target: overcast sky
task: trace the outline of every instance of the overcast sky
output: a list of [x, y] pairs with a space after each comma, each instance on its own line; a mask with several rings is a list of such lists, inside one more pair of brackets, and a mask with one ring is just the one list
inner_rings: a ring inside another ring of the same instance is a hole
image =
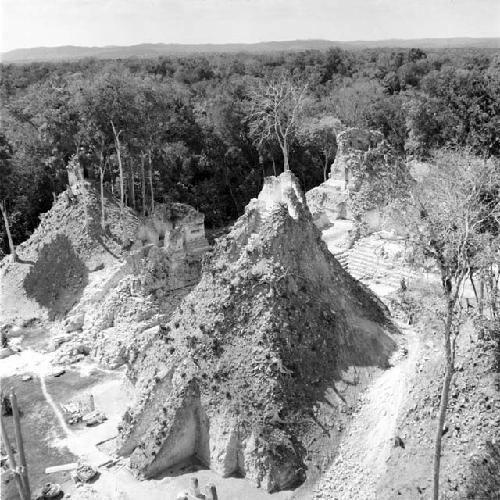
[[372, 40], [392, 38], [453, 37], [500, 37], [500, 0], [1, 0], [1, 51], [24, 47], [70, 45], [100, 46], [109, 45], [129, 45], [147, 42], [208, 43], [241, 42], [319, 38], [334, 40]]

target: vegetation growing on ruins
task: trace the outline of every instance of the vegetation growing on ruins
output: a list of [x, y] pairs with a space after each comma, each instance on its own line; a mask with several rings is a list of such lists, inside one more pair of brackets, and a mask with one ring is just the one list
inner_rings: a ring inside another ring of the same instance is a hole
[[[124, 203], [147, 214], [157, 200], [186, 202], [205, 213], [208, 226], [221, 227], [241, 214], [248, 200], [257, 194], [264, 176], [283, 169], [283, 147], [277, 137], [268, 136], [265, 146], [256, 142], [248, 119], [252, 110], [251, 96], [264, 83], [285, 76], [308, 88], [303, 100], [300, 128], [288, 138], [289, 167], [298, 177], [306, 190], [320, 183], [335, 151], [325, 148], [325, 140], [334, 137], [340, 120], [342, 126], [356, 126], [380, 130], [398, 157], [428, 158], [435, 148], [467, 146], [481, 158], [500, 155], [500, 60], [496, 52], [485, 50], [444, 50], [440, 51], [367, 49], [354, 52], [334, 50], [282, 53], [165, 57], [153, 60], [98, 61], [93, 59], [64, 63], [33, 63], [29, 65], [3, 65], [1, 87], [3, 126], [0, 162], [2, 186], [12, 186], [1, 198], [9, 219], [14, 245], [24, 241], [38, 224], [38, 214], [47, 211], [66, 184], [65, 167], [72, 155], [78, 154], [88, 176], [101, 181], [105, 189], [119, 193], [118, 172], [121, 159]], [[2, 252], [8, 253], [8, 234], [1, 225]]]

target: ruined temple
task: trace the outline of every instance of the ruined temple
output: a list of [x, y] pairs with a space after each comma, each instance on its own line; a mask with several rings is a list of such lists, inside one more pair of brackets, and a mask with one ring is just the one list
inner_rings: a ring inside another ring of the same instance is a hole
[[154, 212], [150, 216], [143, 219], [139, 225], [136, 235], [133, 250], [150, 245], [163, 249], [169, 260], [170, 274], [175, 283], [171, 283], [171, 288], [178, 288], [196, 282], [199, 278], [203, 254], [208, 250], [209, 246], [205, 236], [204, 215], [189, 205], [178, 203], [156, 204]]
[[[154, 477], [190, 460], [199, 461], [224, 476], [237, 474], [270, 491], [287, 488], [303, 481], [308, 464], [321, 462], [321, 452], [314, 448], [324, 430], [316, 422], [320, 419], [340, 425], [345, 417], [341, 410], [342, 401], [335, 396], [336, 383], [345, 385], [343, 400], [350, 400], [349, 389], [342, 380], [350, 380], [356, 371], [356, 391], [363, 389], [373, 371], [385, 366], [394, 344], [387, 331], [385, 310], [375, 297], [346, 273], [328, 250], [313, 222], [297, 179], [288, 171], [277, 177], [267, 178], [258, 198], [251, 201], [228, 235], [218, 240], [213, 250], [206, 255], [200, 280], [165, 324], [153, 327], [131, 346], [128, 377], [134, 386], [135, 400], [125, 415], [120, 428], [119, 453], [130, 458], [130, 466], [144, 477]], [[338, 439], [337, 433], [332, 432], [332, 444]]]
[[174, 253], [182, 251], [190, 255], [195, 255], [202, 254], [208, 247], [208, 243], [205, 237], [204, 215], [189, 205], [178, 203], [162, 204], [156, 203], [154, 212], [148, 217], [144, 218], [139, 226], [136, 237], [136, 243], [143, 245], [148, 244], [153, 244]]
[[337, 138], [338, 148], [334, 163], [332, 165], [329, 177], [332, 181], [340, 181], [343, 190], [356, 189], [356, 182], [355, 173], [361, 166], [366, 152], [377, 147], [383, 141], [384, 137], [382, 133], [378, 131], [358, 128], [349, 128], [338, 134]]
[[68, 178], [68, 183], [69, 189], [68, 194], [71, 194], [75, 196], [82, 193], [85, 188], [84, 183], [85, 182], [84, 175], [84, 169], [79, 160], [76, 154], [69, 161], [66, 167]]
[[349, 203], [350, 194], [358, 189], [358, 179], [357, 175], [362, 170], [367, 152], [380, 147], [384, 144], [383, 134], [377, 131], [358, 128], [349, 128], [338, 134], [337, 138], [338, 148], [334, 163], [332, 164], [328, 180], [307, 192], [306, 197], [309, 208], [318, 227], [323, 228], [330, 224], [334, 219], [352, 219]]

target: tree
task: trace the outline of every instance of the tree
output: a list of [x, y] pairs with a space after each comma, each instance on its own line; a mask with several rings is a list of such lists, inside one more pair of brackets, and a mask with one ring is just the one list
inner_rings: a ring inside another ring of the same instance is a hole
[[121, 148], [120, 137], [122, 130], [117, 131], [115, 126], [113, 120], [109, 120], [112, 128], [115, 144], [116, 153], [118, 162], [119, 170], [120, 192], [120, 220], [122, 227], [122, 243], [125, 243], [125, 231], [123, 218], [124, 206], [124, 183], [123, 168], [121, 156]]
[[440, 126], [440, 135], [444, 143], [456, 146], [468, 146], [477, 154], [483, 157], [487, 157], [500, 154], [500, 74], [482, 72], [475, 70], [465, 70], [447, 66], [438, 71], [431, 71], [422, 81], [422, 90], [430, 97], [438, 102], [443, 111], [438, 110]]
[[[111, 66], [81, 88], [76, 99], [77, 103], [76, 107], [82, 115], [79, 133], [82, 137], [81, 143], [86, 149], [96, 152], [101, 184], [103, 183], [104, 170], [106, 163], [106, 154], [111, 158], [110, 152], [114, 149], [118, 166], [120, 189], [120, 216], [122, 228], [122, 238], [124, 244], [126, 237], [123, 216], [125, 201], [125, 193], [123, 160], [124, 134], [129, 142], [139, 127], [138, 115], [134, 98], [138, 89], [137, 81], [126, 71]], [[103, 189], [101, 189], [101, 209], [104, 210], [103, 195]], [[104, 224], [104, 215], [101, 213], [101, 224]]]
[[6, 204], [12, 189], [12, 170], [10, 162], [12, 154], [12, 149], [10, 145], [3, 134], [0, 135], [0, 209], [3, 219], [8, 240], [9, 250], [14, 261], [18, 260], [10, 228], [8, 213]]
[[334, 158], [337, 150], [337, 143], [336, 136], [342, 130], [342, 126], [340, 120], [330, 115], [325, 115], [320, 117], [314, 117], [308, 120], [303, 121], [299, 128], [298, 134], [301, 141], [319, 151], [322, 159], [323, 167], [323, 178], [325, 182], [328, 177], [328, 172], [330, 165]]
[[259, 149], [265, 143], [274, 140], [278, 141], [283, 157], [284, 171], [289, 171], [289, 152], [290, 144], [296, 134], [300, 115], [303, 108], [308, 84], [300, 84], [282, 74], [280, 77], [263, 83], [259, 82], [250, 92], [251, 106], [247, 119], [248, 119], [250, 133]]
[[423, 257], [431, 257], [439, 268], [445, 306], [443, 335], [444, 343], [445, 366], [440, 399], [435, 442], [433, 476], [433, 498], [437, 500], [439, 496], [439, 478], [441, 454], [441, 443], [448, 402], [449, 390], [454, 372], [455, 340], [459, 330], [460, 295], [464, 281], [470, 273], [495, 262], [499, 257], [500, 197], [500, 173], [494, 164], [473, 156], [468, 151], [440, 151], [434, 155], [430, 173], [422, 180], [415, 183], [408, 197], [398, 203], [396, 212], [402, 213], [401, 229], [406, 231], [407, 237]]

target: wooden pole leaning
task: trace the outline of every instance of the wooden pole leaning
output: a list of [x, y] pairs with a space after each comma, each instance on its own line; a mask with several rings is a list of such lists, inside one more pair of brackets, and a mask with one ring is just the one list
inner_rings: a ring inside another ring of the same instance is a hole
[[16, 445], [19, 457], [20, 467], [20, 472], [23, 483], [24, 489], [27, 495], [27, 498], [31, 498], [31, 494], [29, 482], [28, 471], [21, 428], [20, 419], [20, 414], [17, 402], [16, 392], [12, 391], [10, 397], [11, 404], [13, 413], [14, 422]]
[[26, 494], [21, 476], [17, 467], [13, 450], [7, 435], [6, 430], [4, 424], [3, 418], [0, 414], [0, 428], [2, 440], [4, 446], [8, 456], [9, 464], [10, 468], [14, 475], [14, 477], [18, 491], [21, 500], [30, 500]]

